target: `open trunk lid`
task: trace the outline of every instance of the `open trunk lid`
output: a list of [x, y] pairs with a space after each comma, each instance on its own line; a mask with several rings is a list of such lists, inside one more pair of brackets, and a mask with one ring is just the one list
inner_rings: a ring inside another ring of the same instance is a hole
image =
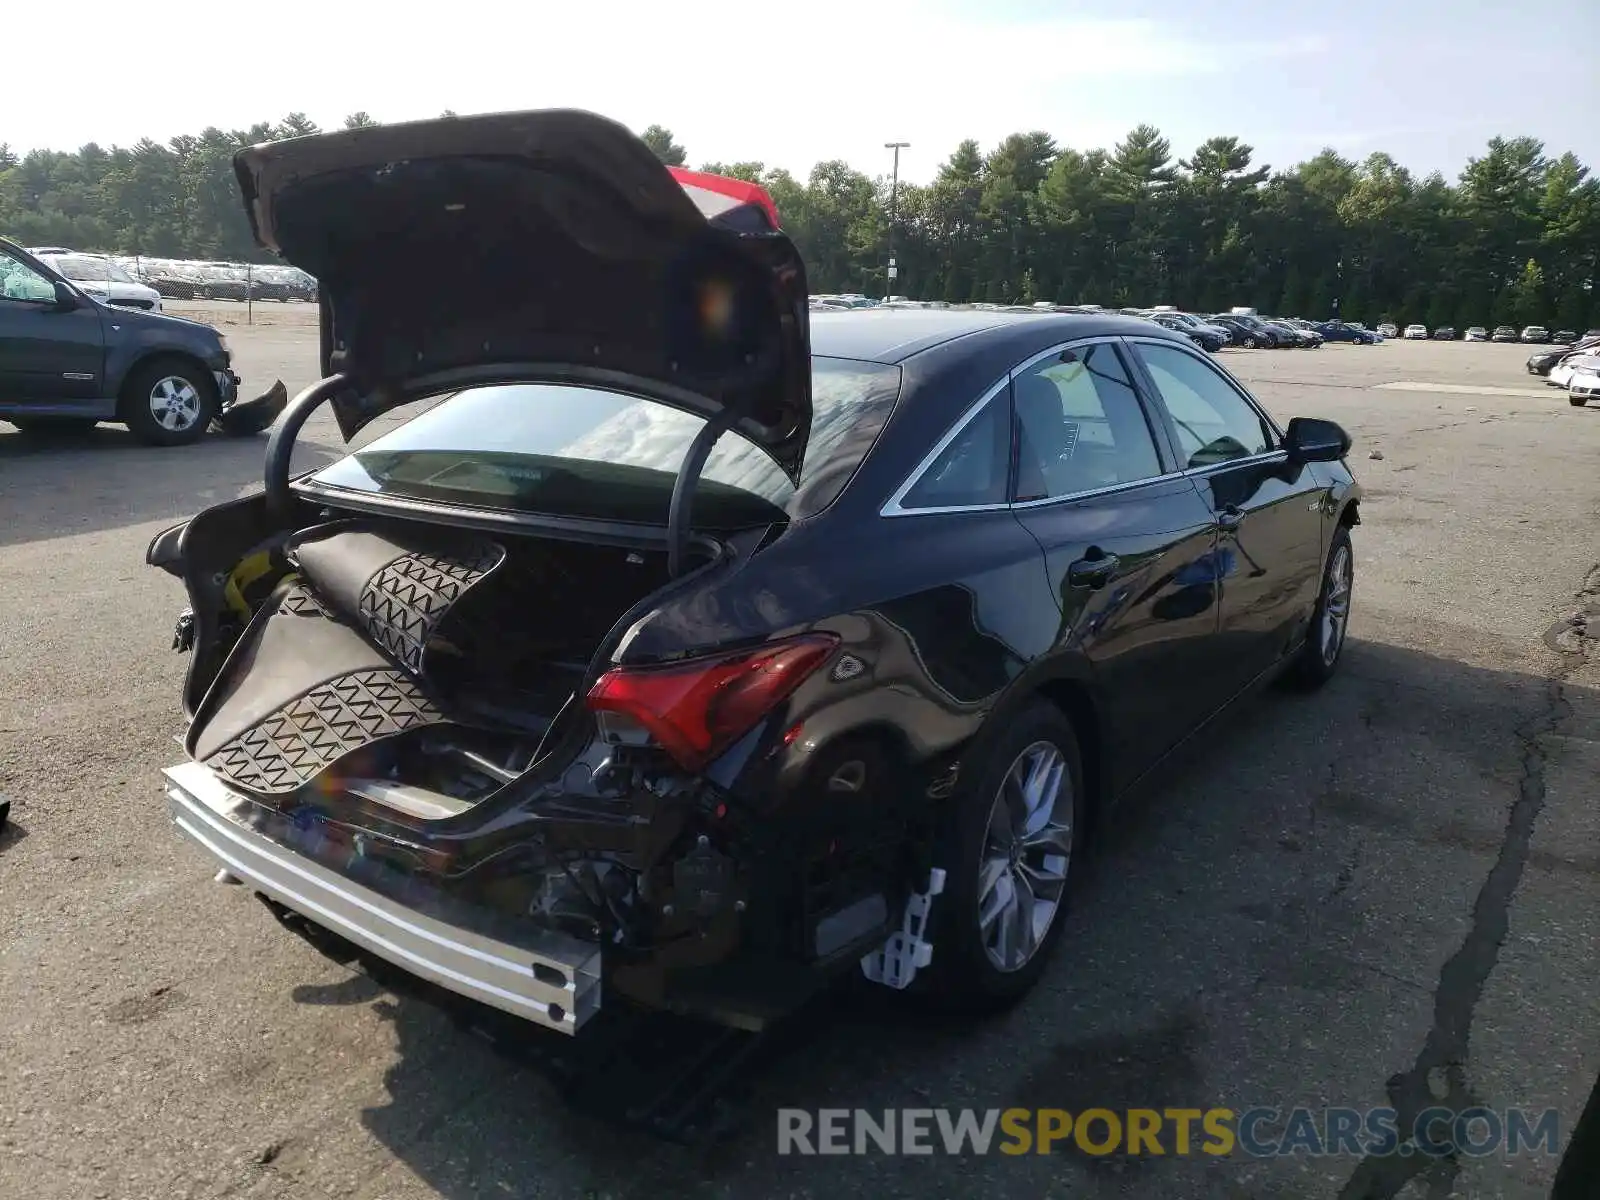
[[618, 123], [578, 110], [550, 110], [422, 121], [313, 135], [243, 149], [234, 166], [257, 242], [318, 279], [322, 288], [323, 375], [344, 374], [351, 388], [331, 403], [345, 437], [399, 404], [473, 381], [568, 378], [637, 390], [710, 419], [727, 413], [735, 430], [765, 450], [797, 480], [811, 421], [807, 286], [803, 265], [764, 190], [750, 183], [665, 167], [639, 138]]

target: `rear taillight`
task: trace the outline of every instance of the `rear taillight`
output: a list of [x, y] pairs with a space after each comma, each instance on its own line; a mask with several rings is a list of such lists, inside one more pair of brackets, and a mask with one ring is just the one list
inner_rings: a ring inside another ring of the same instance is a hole
[[613, 668], [600, 677], [588, 694], [587, 705], [593, 711], [618, 713], [640, 724], [685, 770], [698, 770], [752, 728], [830, 657], [839, 640], [832, 634], [807, 634], [729, 656], [706, 657], [661, 666]]

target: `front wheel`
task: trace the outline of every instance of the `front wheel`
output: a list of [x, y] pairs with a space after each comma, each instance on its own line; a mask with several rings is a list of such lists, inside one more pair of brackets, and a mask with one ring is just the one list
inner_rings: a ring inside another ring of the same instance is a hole
[[1246, 337], [1243, 342], [1243, 346], [1246, 348], [1251, 349], [1257, 348], [1257, 340], [1253, 337]]
[[174, 446], [195, 442], [203, 435], [218, 413], [218, 398], [215, 384], [209, 373], [197, 365], [174, 359], [159, 359], [140, 365], [130, 374], [124, 386], [119, 414], [136, 438], [149, 445]]
[[1345, 645], [1353, 590], [1353, 550], [1348, 526], [1341, 525], [1334, 535], [1325, 566], [1322, 585], [1306, 640], [1291, 670], [1292, 680], [1307, 688], [1320, 687], [1335, 675]]
[[1017, 1001], [1035, 984], [1061, 934], [1069, 889], [1069, 869], [1082, 845], [1086, 814], [1079, 746], [1071, 723], [1059, 709], [1040, 699], [1009, 720], [964, 769], [973, 772], [952, 798], [936, 861], [948, 872], [945, 890], [935, 901], [933, 962], [918, 984], [923, 995], [936, 1003], [970, 1011], [993, 1011]]
[[1574, 407], [1582, 407], [1586, 406], [1588, 397], [1568, 394], [1569, 404]]

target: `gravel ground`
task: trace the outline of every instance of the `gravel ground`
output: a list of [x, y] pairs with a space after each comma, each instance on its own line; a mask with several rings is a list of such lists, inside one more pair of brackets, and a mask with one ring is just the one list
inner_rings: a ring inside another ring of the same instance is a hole
[[[848, 1003], [759, 1080], [752, 1130], [710, 1153], [666, 1146], [566, 1112], [538, 1073], [509, 1064], [419, 1001], [395, 997], [284, 934], [242, 890], [213, 887], [205, 857], [171, 830], [158, 791], [158, 769], [178, 758], [180, 657], [167, 650], [180, 589], [141, 561], [149, 536], [195, 509], [249, 489], [259, 477], [263, 442], [213, 439], [186, 451], [148, 451], [109, 426], [72, 445], [0, 432], [0, 787], [14, 798], [13, 829], [0, 839], [0, 1195], [79, 1200], [90, 1197], [830, 1197], [1513, 1197], [1545, 1195], [1556, 1163], [1541, 1155], [1460, 1160], [1054, 1156], [794, 1158], [775, 1155], [776, 1107], [1255, 1107], [1468, 1104], [1560, 1109], [1564, 1137], [1600, 1068], [1600, 841], [1593, 786], [1600, 760], [1600, 667], [1546, 632], [1600, 601], [1600, 409], [1576, 409], [1523, 372], [1519, 346], [1396, 343], [1223, 356], [1279, 416], [1329, 415], [1357, 437], [1352, 463], [1366, 489], [1351, 644], [1342, 674], [1317, 697], [1275, 695], [1244, 709], [1162, 783], [1118, 812], [1057, 957], [1036, 994], [1008, 1016], [968, 1030], [909, 1023], [885, 1005]], [[257, 324], [227, 327], [247, 389], [311, 382], [315, 336], [299, 306], [270, 306]], [[332, 454], [338, 439], [320, 416], [303, 435], [302, 463]]]

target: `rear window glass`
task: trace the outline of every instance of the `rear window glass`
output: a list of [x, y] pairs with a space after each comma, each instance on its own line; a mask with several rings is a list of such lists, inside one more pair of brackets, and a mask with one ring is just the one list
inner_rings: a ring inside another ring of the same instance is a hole
[[[675, 476], [704, 419], [652, 400], [623, 393], [567, 384], [528, 383], [467, 389], [445, 399], [312, 476], [320, 484], [359, 492], [531, 513], [545, 513], [654, 524], [666, 523]], [[725, 433], [711, 452], [697, 488], [693, 523], [704, 528], [731, 528], [814, 515], [836, 499], [878, 436], [899, 393], [900, 367], [839, 358], [812, 358], [813, 418], [798, 488], [762, 449], [733, 432]]]

